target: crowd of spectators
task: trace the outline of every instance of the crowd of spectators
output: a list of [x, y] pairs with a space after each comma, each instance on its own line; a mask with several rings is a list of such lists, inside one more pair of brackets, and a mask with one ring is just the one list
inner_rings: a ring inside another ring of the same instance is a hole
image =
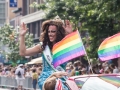
[[[118, 66], [111, 62], [107, 61], [105, 62], [99, 63], [93, 66], [87, 65], [83, 63], [79, 60], [77, 61], [73, 62], [75, 63], [69, 62], [66, 67], [66, 71], [69, 75], [70, 76], [80, 75], [89, 74], [109, 74], [116, 73], [120, 73], [120, 69], [119, 71]], [[32, 74], [35, 69], [37, 71], [35, 72], [39, 75], [38, 76], [41, 74], [42, 70], [42, 65], [37, 64], [35, 65], [25, 65], [23, 66], [25, 73], [25, 77], [32, 77]], [[0, 65], [0, 76], [2, 75], [10, 77], [15, 77], [15, 70], [17, 69], [17, 65], [16, 67], [11, 66], [13, 65], [9, 65], [3, 66], [5, 65]]]
[[[90, 74], [113, 74], [120, 73], [120, 69], [118, 67], [118, 65], [117, 65], [111, 61], [101, 62], [100, 62], [96, 64], [91, 66], [92, 65], [86, 64], [84, 63], [79, 60], [77, 62], [76, 60], [73, 64], [72, 62], [67, 63], [66, 70], [64, 70], [68, 73], [68, 77], [81, 75]], [[36, 87], [37, 81], [38, 76], [41, 74], [42, 70], [42, 65], [40, 64], [36, 64], [34, 65], [23, 65], [24, 73], [24, 77], [31, 77], [33, 81], [33, 85], [34, 83], [33, 88], [37, 88]], [[19, 65], [15, 67], [14, 67], [11, 65], [5, 65], [1, 64], [0, 67], [0, 76], [4, 76], [11, 77], [15, 78], [16, 76], [16, 74], [15, 73]], [[33, 89], [35, 90], [37, 89]]]
[[15, 78], [17, 82], [17, 88], [19, 88], [14, 90], [23, 90], [23, 84], [26, 77], [28, 77], [32, 79], [32, 81], [31, 85], [32, 85], [34, 90], [36, 90], [38, 76], [41, 74], [42, 70], [42, 65], [37, 64], [39, 65], [27, 65], [19, 64], [18, 66], [14, 67], [11, 65], [5, 65], [1, 64], [0, 67], [0, 76], [11, 77], [11, 78]]
[[[15, 70], [16, 70], [18, 66], [14, 67], [11, 65], [5, 65], [1, 64], [0, 67], [0, 76], [4, 76], [2, 75], [10, 77], [15, 77]], [[39, 76], [42, 71], [42, 65], [36, 65], [38, 64], [34, 65], [25, 65], [23, 66], [25, 73], [25, 77], [32, 77], [33, 70], [37, 70], [36, 71]]]
[[69, 63], [66, 68], [66, 72], [68, 72], [69, 76], [83, 75], [86, 74], [115, 74], [120, 73], [120, 70], [116, 64], [111, 61], [107, 61], [98, 63], [92, 66], [91, 65], [87, 65], [81, 62], [81, 61], [77, 61], [73, 63]]

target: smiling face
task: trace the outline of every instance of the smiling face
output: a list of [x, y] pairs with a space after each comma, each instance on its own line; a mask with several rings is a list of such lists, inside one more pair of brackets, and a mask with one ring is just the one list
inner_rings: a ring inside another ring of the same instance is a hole
[[50, 42], [55, 43], [56, 40], [57, 28], [55, 25], [50, 25], [48, 29], [48, 34]]
[[42, 47], [43, 45], [43, 50], [44, 50], [47, 44], [52, 51], [52, 49], [54, 44], [62, 40], [65, 36], [65, 30], [63, 26], [62, 27], [63, 24], [62, 23], [51, 20], [46, 20], [48, 21], [43, 22], [42, 26], [41, 30], [42, 28], [42, 36], [41, 34], [40, 38], [41, 36], [40, 41], [44, 43], [43, 44]]

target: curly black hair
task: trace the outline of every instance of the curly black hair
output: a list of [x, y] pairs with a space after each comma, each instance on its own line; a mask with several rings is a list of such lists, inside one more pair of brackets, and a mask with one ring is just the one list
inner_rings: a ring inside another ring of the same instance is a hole
[[48, 29], [50, 25], [55, 25], [57, 28], [57, 34], [56, 43], [62, 40], [65, 36], [65, 29], [63, 27], [63, 23], [61, 22], [50, 20], [46, 20], [48, 21], [43, 22], [42, 27], [42, 34], [40, 39], [41, 43], [42, 41], [43, 43], [42, 47], [44, 51], [46, 45], [48, 45], [51, 50], [52, 50], [53, 44], [54, 43], [50, 42], [48, 35]]

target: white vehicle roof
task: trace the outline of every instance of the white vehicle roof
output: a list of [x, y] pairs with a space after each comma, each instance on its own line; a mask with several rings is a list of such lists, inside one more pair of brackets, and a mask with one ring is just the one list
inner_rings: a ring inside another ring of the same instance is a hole
[[97, 75], [83, 75], [71, 77], [70, 76], [69, 80], [66, 82], [73, 81], [71, 82], [76, 84], [78, 88], [75, 89], [76, 86], [75, 85], [71, 85], [71, 83], [68, 83], [68, 84], [72, 90], [120, 90], [120, 74], [101, 74]]

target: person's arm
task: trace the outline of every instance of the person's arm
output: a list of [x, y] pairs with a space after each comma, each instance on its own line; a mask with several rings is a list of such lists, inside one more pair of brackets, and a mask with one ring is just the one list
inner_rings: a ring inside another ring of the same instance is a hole
[[74, 69], [70, 72], [70, 76], [75, 76], [75, 70]]
[[25, 34], [26, 34], [28, 29], [24, 23], [20, 26], [20, 33], [19, 37], [20, 43], [19, 50], [19, 54], [22, 56], [30, 56], [43, 51], [42, 50], [42, 49], [40, 45], [39, 44], [31, 48], [26, 49], [25, 42]]
[[19, 54], [22, 56], [31, 56], [37, 53], [41, 53], [42, 52], [41, 45], [39, 44], [33, 47], [26, 49], [25, 43], [21, 41], [23, 41], [24, 40], [20, 40]]
[[69, 74], [65, 72], [57, 71], [59, 72], [55, 72], [50, 76], [46, 79], [46, 81], [53, 77], [60, 78], [63, 76], [67, 76]]

